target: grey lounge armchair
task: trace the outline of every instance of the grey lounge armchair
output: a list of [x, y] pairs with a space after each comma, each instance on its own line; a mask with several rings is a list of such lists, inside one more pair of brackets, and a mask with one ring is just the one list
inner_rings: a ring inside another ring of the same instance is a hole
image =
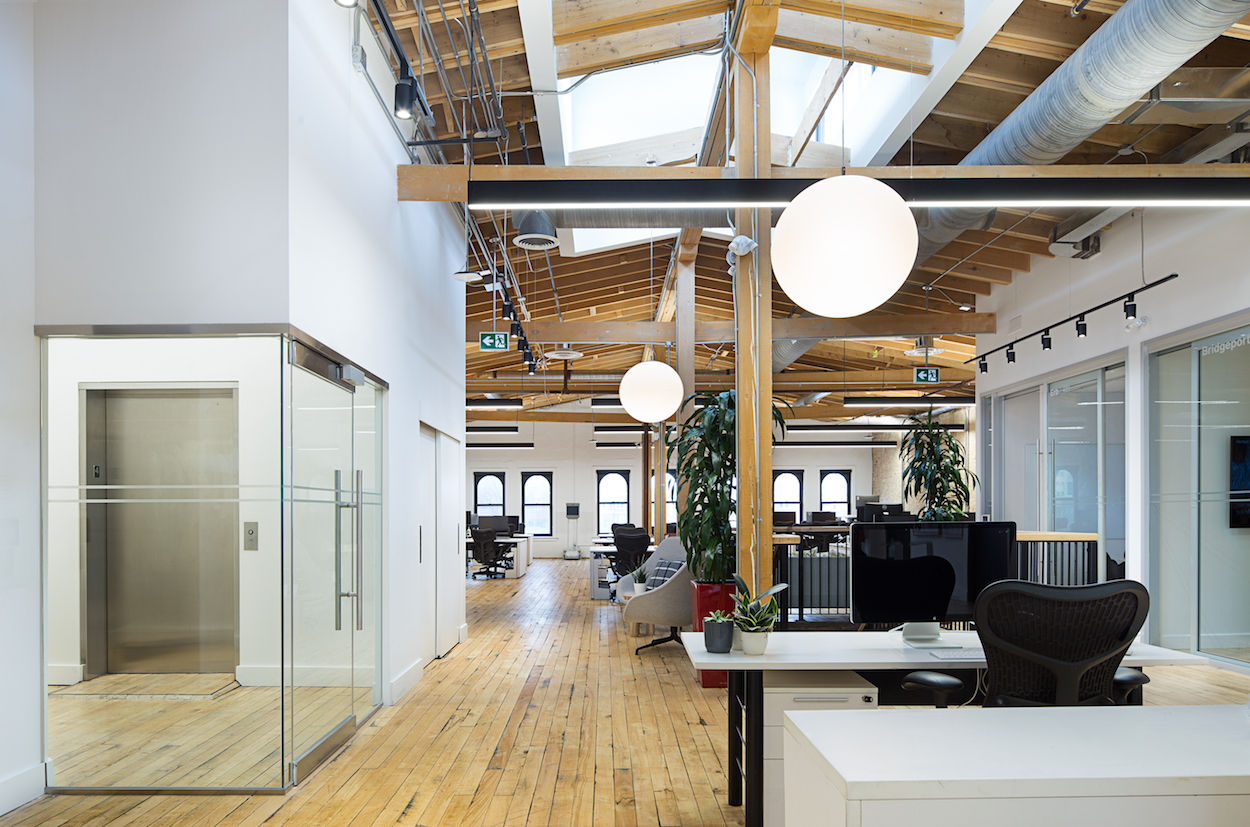
[[692, 626], [690, 574], [684, 563], [686, 556], [684, 548], [676, 537], [664, 539], [655, 552], [644, 561], [643, 566], [650, 577], [660, 562], [673, 561], [681, 563], [681, 568], [661, 585], [629, 600], [624, 609], [623, 618], [626, 623], [647, 623], [659, 626], [670, 626], [670, 635], [637, 647], [636, 654], [643, 649], [671, 641], [680, 641], [680, 628]]

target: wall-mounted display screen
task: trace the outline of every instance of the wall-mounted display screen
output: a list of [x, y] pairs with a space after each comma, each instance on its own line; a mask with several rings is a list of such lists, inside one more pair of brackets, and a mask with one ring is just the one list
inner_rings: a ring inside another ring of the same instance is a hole
[[1250, 436], [1232, 436], [1230, 450], [1230, 485], [1229, 528], [1250, 528]]

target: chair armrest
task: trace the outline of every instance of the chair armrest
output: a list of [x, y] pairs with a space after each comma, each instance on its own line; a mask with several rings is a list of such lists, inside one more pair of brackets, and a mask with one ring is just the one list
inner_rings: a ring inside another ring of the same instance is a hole
[[623, 619], [628, 622], [650, 623], [663, 626], [687, 627], [692, 625], [692, 616], [690, 592], [691, 577], [687, 568], [684, 566], [667, 581], [655, 589], [632, 597], [624, 608]]

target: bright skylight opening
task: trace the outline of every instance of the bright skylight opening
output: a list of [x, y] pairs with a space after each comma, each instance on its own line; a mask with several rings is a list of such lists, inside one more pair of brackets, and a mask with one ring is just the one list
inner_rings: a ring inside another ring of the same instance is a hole
[[831, 61], [828, 57], [776, 47], [772, 47], [769, 53], [770, 90], [771, 100], [771, 132], [790, 137], [796, 130]]

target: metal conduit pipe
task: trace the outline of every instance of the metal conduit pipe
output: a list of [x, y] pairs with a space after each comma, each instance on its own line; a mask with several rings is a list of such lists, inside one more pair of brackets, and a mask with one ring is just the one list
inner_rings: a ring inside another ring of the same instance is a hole
[[[1129, 0], [962, 161], [960, 165], [1049, 165], [1060, 159], [1250, 12], [1250, 0]], [[987, 225], [992, 218], [992, 209], [934, 208], [919, 217], [920, 235], [917, 263], [922, 263], [965, 230]]]

